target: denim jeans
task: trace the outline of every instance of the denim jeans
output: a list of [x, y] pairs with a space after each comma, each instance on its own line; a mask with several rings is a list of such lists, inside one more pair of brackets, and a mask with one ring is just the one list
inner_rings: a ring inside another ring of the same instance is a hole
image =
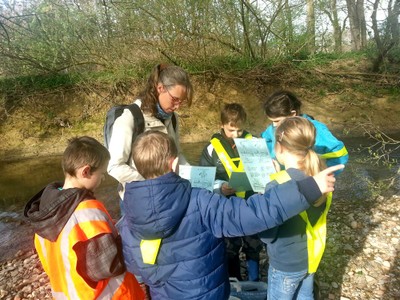
[[251, 281], [259, 281], [259, 261], [257, 260], [247, 259], [249, 260], [246, 260], [248, 276], [248, 280]]
[[313, 288], [314, 274], [308, 274], [306, 270], [298, 272], [285, 272], [277, 270], [269, 265], [268, 276], [268, 300], [290, 300], [294, 299], [303, 300], [314, 300], [313, 292]]

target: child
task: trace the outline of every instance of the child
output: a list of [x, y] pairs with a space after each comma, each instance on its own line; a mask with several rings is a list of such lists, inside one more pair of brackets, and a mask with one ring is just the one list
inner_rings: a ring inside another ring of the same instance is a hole
[[[265, 100], [264, 105], [264, 111], [266, 115], [272, 123], [261, 135], [265, 139], [272, 158], [276, 157], [274, 149], [275, 143], [275, 136], [274, 134], [276, 126], [285, 118], [293, 116], [300, 116], [309, 120], [312, 122], [316, 129], [316, 139], [314, 149], [319, 155], [326, 160], [327, 166], [332, 166], [340, 164], [346, 164], [348, 160], [348, 153], [346, 148], [343, 143], [336, 138], [323, 123], [317, 121], [312, 117], [305, 114], [301, 114], [301, 101], [292, 92], [283, 90], [274, 93]], [[335, 174], [339, 174], [342, 171], [339, 171]]]
[[[325, 246], [326, 224], [326, 216], [330, 206], [331, 195], [328, 195], [328, 199], [325, 204], [326, 197], [322, 197], [319, 202], [324, 202], [318, 207], [313, 206], [300, 214], [287, 220], [281, 225], [260, 234], [261, 239], [267, 244], [269, 261], [268, 280], [268, 299], [314, 299], [313, 290], [314, 275], [323, 253]], [[289, 117], [281, 121], [275, 132], [275, 154], [278, 161], [287, 170], [274, 174], [276, 179], [267, 185], [267, 190], [279, 182], [283, 182], [287, 179], [301, 180], [309, 176], [313, 176], [325, 168], [325, 164], [314, 150], [316, 135], [316, 129], [310, 121], [301, 117]]]
[[[225, 105], [221, 112], [221, 131], [213, 135], [209, 143], [205, 147], [200, 158], [200, 166], [214, 166], [217, 168], [215, 186], [214, 192], [222, 194], [228, 197], [234, 195], [246, 199], [255, 192], [252, 191], [244, 192], [237, 192], [228, 185], [229, 179], [233, 171], [243, 172], [244, 170], [233, 138], [242, 138], [251, 139], [252, 135], [243, 129], [243, 125], [245, 124], [247, 117], [245, 110], [240, 104], [234, 103]], [[239, 255], [241, 247], [246, 255], [246, 261], [249, 281], [259, 281], [259, 264], [260, 252], [263, 248], [263, 244], [260, 240], [257, 235], [252, 236], [225, 238], [227, 249], [229, 276], [242, 280]]]
[[51, 183], [36, 195], [27, 203], [24, 213], [35, 229], [35, 246], [42, 265], [50, 280], [53, 298], [58, 299], [143, 299], [143, 293], [133, 275], [125, 271], [120, 238], [111, 218], [103, 204], [95, 199], [93, 192], [100, 184], [104, 177], [110, 156], [106, 148], [93, 138], [87, 137], [81, 137], [71, 139], [63, 155], [62, 166], [65, 177], [64, 183]]
[[[192, 188], [188, 180], [183, 179], [173, 172], [178, 162], [178, 152], [173, 138], [164, 133], [150, 130], [140, 135], [133, 145], [132, 157], [138, 171], [146, 180], [127, 183], [124, 200], [126, 213], [119, 223], [126, 266], [129, 271], [140, 276], [148, 286], [153, 300], [164, 299], [229, 299], [230, 288], [227, 268], [225, 264], [225, 251], [224, 236], [240, 236], [251, 235], [278, 225], [307, 208], [321, 196], [321, 192], [333, 191], [334, 176], [328, 174], [344, 166], [337, 166], [326, 170], [313, 177], [298, 182], [290, 181], [274, 188], [264, 195], [256, 194], [245, 201], [238, 197], [227, 198], [204, 189]], [[284, 204], [281, 200], [291, 198]]]

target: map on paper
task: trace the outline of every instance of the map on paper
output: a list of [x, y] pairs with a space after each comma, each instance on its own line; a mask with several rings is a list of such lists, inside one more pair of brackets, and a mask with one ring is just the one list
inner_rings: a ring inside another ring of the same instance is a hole
[[215, 182], [216, 167], [193, 166], [185, 165], [179, 165], [179, 176], [188, 180], [191, 182], [192, 187], [195, 187], [207, 189], [213, 192], [214, 180]]
[[232, 172], [231, 176], [228, 183], [229, 187], [234, 188], [237, 192], [248, 191], [252, 190], [252, 187], [247, 176], [245, 172]]
[[234, 140], [237, 148], [246, 173], [253, 190], [255, 192], [264, 193], [266, 185], [270, 180], [270, 175], [276, 172], [265, 141], [264, 139], [258, 138], [248, 139], [238, 138]]

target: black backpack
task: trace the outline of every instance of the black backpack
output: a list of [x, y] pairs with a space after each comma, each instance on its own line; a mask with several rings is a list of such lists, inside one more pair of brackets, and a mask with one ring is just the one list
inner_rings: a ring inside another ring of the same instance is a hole
[[103, 130], [104, 130], [104, 144], [108, 150], [108, 148], [112, 133], [113, 125], [116, 119], [121, 116], [125, 108], [128, 108], [131, 112], [133, 116], [134, 120], [134, 128], [133, 130], [132, 143], [140, 133], [144, 132], [144, 118], [140, 108], [137, 104], [133, 103], [128, 105], [117, 105], [109, 109], [106, 115], [106, 118]]
[[[132, 138], [132, 142], [134, 142], [137, 136], [143, 132], [145, 128], [143, 114], [140, 108], [137, 104], [133, 103], [128, 105], [117, 105], [109, 109], [106, 115], [106, 118], [103, 130], [104, 130], [104, 144], [108, 150], [108, 148], [112, 133], [113, 125], [116, 119], [121, 116], [125, 108], [128, 108], [131, 112], [133, 116], [134, 120], [134, 126]], [[172, 116], [172, 121], [174, 130], [176, 130], [176, 117], [174, 113]]]

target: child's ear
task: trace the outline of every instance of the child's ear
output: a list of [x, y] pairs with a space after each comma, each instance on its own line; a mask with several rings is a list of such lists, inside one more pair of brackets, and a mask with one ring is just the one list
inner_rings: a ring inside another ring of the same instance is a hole
[[173, 159], [171, 159], [170, 164], [170, 168], [173, 172], [178, 173], [179, 171], [178, 166], [179, 168], [178, 163], [179, 158], [177, 157]]
[[80, 169], [81, 176], [84, 178], [90, 178], [91, 174], [91, 167], [88, 165], [86, 165]]

